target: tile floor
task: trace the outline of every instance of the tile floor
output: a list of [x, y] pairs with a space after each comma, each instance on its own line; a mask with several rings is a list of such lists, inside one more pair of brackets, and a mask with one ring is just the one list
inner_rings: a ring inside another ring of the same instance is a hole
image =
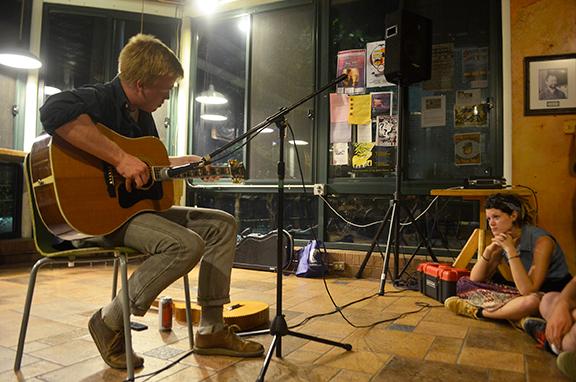
[[[282, 337], [282, 358], [273, 357], [266, 374], [266, 381], [502, 381], [567, 381], [556, 368], [554, 357], [538, 349], [529, 337], [508, 324], [474, 320], [457, 316], [446, 310], [434, 300], [413, 291], [394, 293], [392, 286], [387, 286], [385, 295], [371, 298], [345, 308], [342, 313], [357, 327], [350, 326], [338, 313], [317, 318], [294, 330], [313, 335], [352, 344], [354, 350], [348, 351], [292, 336]], [[13, 366], [29, 269], [0, 269], [0, 381], [123, 381], [126, 373], [108, 368], [101, 358], [86, 328], [89, 317], [110, 298], [111, 266], [95, 265], [72, 268], [44, 268], [39, 273], [21, 373], [14, 373]], [[171, 368], [151, 378], [142, 376], [139, 381], [255, 381], [263, 364], [263, 359], [240, 359], [225, 357], [190, 355]], [[133, 333], [134, 348], [145, 357], [145, 367], [136, 372], [141, 376], [159, 369], [185, 354], [189, 347], [186, 327], [176, 322], [171, 333], [158, 332], [157, 313], [152, 311], [136, 321], [148, 324], [149, 330]], [[290, 326], [311, 315], [333, 311], [333, 306], [320, 279], [300, 279], [291, 275], [284, 277], [283, 310]], [[276, 294], [276, 273], [234, 269], [231, 296], [233, 301], [254, 300], [269, 303], [271, 319], [275, 316]], [[326, 281], [335, 302], [341, 306], [358, 299], [378, 293], [379, 281], [372, 279], [331, 278]], [[183, 299], [182, 285], [179, 281], [164, 292], [176, 299]], [[273, 338], [268, 334], [254, 337], [268, 348]], [[190, 275], [191, 286], [196, 286], [197, 272]], [[432, 306], [415, 313], [422, 302]], [[364, 327], [380, 320], [390, 320], [372, 327]]]

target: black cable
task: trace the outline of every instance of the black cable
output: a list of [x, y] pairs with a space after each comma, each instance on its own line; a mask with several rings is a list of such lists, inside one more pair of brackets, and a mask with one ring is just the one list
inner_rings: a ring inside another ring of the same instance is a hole
[[[193, 350], [190, 350], [176, 360], [165, 366], [153, 372], [152, 372], [146, 374], [140, 375], [134, 377], [134, 380], [142, 378], [150, 377], [150, 378], [157, 375], [166, 370], [174, 366], [182, 360], [187, 357], [193, 354]], [[122, 382], [130, 382], [130, 379], [126, 379]]]
[[[343, 309], [357, 303], [374, 297], [378, 295], [378, 293], [365, 297], [359, 299], [341, 306], [336, 303], [328, 287], [325, 274], [322, 279], [327, 294], [335, 308], [333, 311], [324, 313], [317, 314], [307, 317], [299, 323], [289, 327], [291, 329], [301, 326], [305, 324], [312, 319], [329, 315], [336, 313], [339, 313], [344, 320], [351, 326], [355, 328], [368, 328], [387, 322], [393, 321], [397, 319], [405, 317], [410, 314], [414, 314], [420, 312], [426, 308], [444, 307], [444, 305], [432, 305], [420, 302], [414, 303], [421, 308], [416, 310], [402, 313], [392, 318], [377, 321], [367, 325], [357, 325], [350, 321], [343, 313]], [[304, 194], [308, 193], [307, 192], [304, 179], [303, 171], [297, 146], [295, 145], [295, 149], [297, 162]], [[291, 126], [287, 124], [293, 142], [295, 142], [295, 135]], [[327, 259], [327, 250], [323, 241], [321, 242], [324, 255]], [[311, 229], [314, 240], [318, 241], [315, 230]], [[387, 292], [390, 294], [395, 294], [405, 292], [405, 290]]]

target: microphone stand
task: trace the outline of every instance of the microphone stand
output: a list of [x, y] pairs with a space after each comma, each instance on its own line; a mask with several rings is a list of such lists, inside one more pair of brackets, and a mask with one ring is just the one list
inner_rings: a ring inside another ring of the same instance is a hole
[[[263, 382], [267, 370], [275, 349], [277, 358], [282, 358], [281, 343], [282, 337], [288, 335], [343, 348], [349, 351], [353, 348], [350, 344], [342, 343], [289, 330], [288, 326], [282, 311], [282, 279], [283, 275], [282, 268], [284, 247], [283, 243], [284, 235], [284, 188], [285, 170], [284, 145], [287, 123], [285, 116], [291, 111], [305, 102], [347, 78], [347, 74], [343, 74], [318, 90], [304, 97], [289, 107], [282, 107], [278, 111], [237, 138], [204, 157], [198, 165], [202, 166], [210, 163], [213, 157], [223, 152], [247, 137], [257, 133], [274, 122], [278, 130], [279, 144], [279, 156], [277, 169], [278, 181], [277, 192], [278, 196], [277, 231], [276, 277], [277, 281], [276, 290], [276, 314], [267, 332], [274, 337], [266, 356], [262, 368], [256, 381]], [[259, 331], [242, 333], [244, 336], [263, 333]], [[187, 167], [188, 165], [179, 167]]]

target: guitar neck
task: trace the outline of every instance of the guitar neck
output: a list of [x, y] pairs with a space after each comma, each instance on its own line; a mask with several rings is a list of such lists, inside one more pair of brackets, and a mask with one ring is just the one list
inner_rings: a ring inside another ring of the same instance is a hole
[[[177, 175], [170, 176], [170, 178], [175, 179], [195, 178], [216, 177], [228, 177], [232, 176], [230, 167], [225, 165], [221, 166], [213, 166], [204, 167], [188, 170], [184, 172]], [[170, 168], [171, 167], [152, 166], [153, 176], [154, 179], [161, 179], [162, 175], [161, 176], [162, 171]]]

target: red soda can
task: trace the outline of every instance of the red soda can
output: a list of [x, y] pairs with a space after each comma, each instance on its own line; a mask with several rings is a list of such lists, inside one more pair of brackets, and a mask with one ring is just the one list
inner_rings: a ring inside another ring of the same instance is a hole
[[171, 331], [172, 327], [172, 319], [173, 303], [171, 297], [164, 296], [160, 299], [159, 304], [159, 331]]

